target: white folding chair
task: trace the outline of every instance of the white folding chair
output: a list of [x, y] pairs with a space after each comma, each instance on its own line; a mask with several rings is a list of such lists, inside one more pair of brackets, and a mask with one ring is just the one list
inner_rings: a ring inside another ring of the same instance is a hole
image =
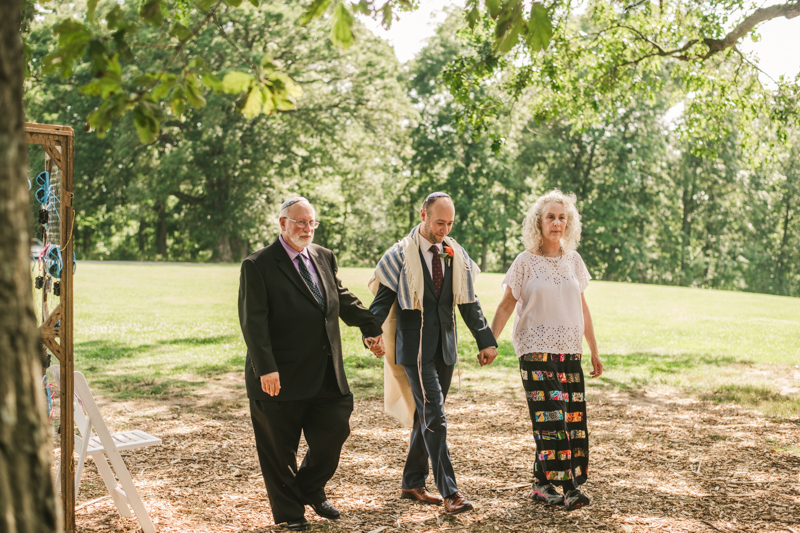
[[[131, 476], [119, 452], [129, 450], [162, 444], [161, 439], [139, 430], [133, 430], [111, 434], [92, 395], [85, 377], [77, 370], [74, 374], [74, 388], [76, 396], [73, 400], [74, 416], [78, 431], [75, 436], [75, 452], [79, 455], [75, 475], [75, 496], [78, 494], [84, 461], [87, 456], [93, 459], [104, 482], [121, 516], [131, 517], [130, 505], [145, 533], [155, 533], [155, 529], [134, 484]], [[60, 383], [60, 366], [54, 365], [51, 369], [56, 383]], [[56, 479], [56, 487], [59, 487], [60, 467]]]

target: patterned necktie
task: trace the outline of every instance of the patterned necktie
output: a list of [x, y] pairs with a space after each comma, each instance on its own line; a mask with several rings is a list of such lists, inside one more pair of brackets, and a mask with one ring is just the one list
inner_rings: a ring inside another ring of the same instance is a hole
[[305, 258], [301, 253], [298, 257], [299, 273], [314, 296], [324, 311], [325, 311], [325, 302], [319, 289], [315, 283], [308, 268], [305, 263]]
[[429, 250], [433, 254], [432, 267], [432, 275], [434, 286], [437, 296], [440, 295], [443, 282], [443, 277], [442, 262], [439, 256], [439, 249], [437, 245], [432, 245]]

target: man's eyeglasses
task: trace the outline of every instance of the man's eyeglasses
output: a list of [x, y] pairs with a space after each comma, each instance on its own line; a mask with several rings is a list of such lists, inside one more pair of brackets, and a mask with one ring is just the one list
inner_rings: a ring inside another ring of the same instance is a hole
[[296, 220], [286, 217], [288, 221], [289, 220], [293, 222], [299, 226], [300, 228], [305, 229], [309, 226], [313, 229], [315, 229], [320, 226], [320, 222], [312, 220], [313, 221], [300, 221]]

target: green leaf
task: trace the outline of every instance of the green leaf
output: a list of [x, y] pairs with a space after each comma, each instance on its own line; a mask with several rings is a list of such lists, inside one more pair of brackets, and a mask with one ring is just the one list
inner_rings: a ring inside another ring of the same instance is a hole
[[271, 84], [274, 88], [274, 92], [278, 94], [284, 94], [292, 98], [299, 98], [303, 93], [302, 88], [294, 82], [290, 76], [282, 72], [274, 72], [269, 75], [269, 77]]
[[321, 16], [327, 9], [331, 2], [331, 0], [312, 0], [311, 4], [306, 9], [304, 13], [300, 16], [299, 21], [301, 25], [307, 25], [311, 21]]
[[117, 93], [104, 100], [100, 106], [87, 117], [87, 122], [89, 126], [95, 129], [99, 137], [103, 137], [106, 133], [115, 119], [121, 116], [129, 110], [131, 105], [126, 94], [122, 93]]
[[186, 101], [185, 96], [185, 92], [182, 86], [176, 87], [171, 96], [170, 106], [173, 112], [176, 116], [181, 117], [185, 110]]
[[195, 0], [195, 6], [202, 11], [206, 11], [210, 9], [217, 1], [218, 0]]
[[192, 37], [192, 31], [187, 27], [180, 22], [176, 22], [170, 31], [170, 34], [177, 38], [177, 39], [181, 41], [185, 41]]
[[93, 80], [79, 89], [81, 93], [91, 96], [99, 96], [104, 99], [107, 99], [110, 95], [122, 92], [123, 88], [119, 79], [114, 79], [110, 77], [102, 77]]
[[186, 96], [189, 104], [198, 109], [204, 107], [206, 104], [206, 100], [202, 94], [197, 84], [196, 80], [192, 79], [187, 79], [186, 86]]
[[523, 23], [522, 8], [521, 0], [508, 0], [503, 6], [497, 20], [495, 28], [494, 51], [503, 54], [508, 52], [518, 41], [520, 31]]
[[74, 63], [83, 58], [92, 35], [89, 29], [80, 21], [70, 18], [62, 21], [54, 27], [54, 31], [59, 37], [59, 47], [43, 59], [43, 72], [47, 73], [60, 70], [62, 77], [67, 77], [71, 74]]
[[160, 83], [150, 93], [154, 100], [161, 100], [165, 99], [168, 95], [173, 86], [167, 83]]
[[243, 0], [225, 0], [225, 3], [230, 6], [233, 7], [238, 7], [241, 5]]
[[261, 64], [262, 68], [267, 72], [271, 72], [279, 68], [270, 54], [266, 54], [262, 57]]
[[86, 6], [87, 14], [87, 20], [89, 23], [93, 23], [98, 2], [98, 0], [87, 0]]
[[500, 13], [502, 7], [501, 0], [486, 0], [485, 4], [490, 15], [494, 19], [496, 19]]
[[58, 23], [54, 28], [55, 33], [59, 35], [59, 45], [63, 46], [78, 41], [87, 41], [91, 36], [91, 32], [88, 27], [81, 22], [73, 18], [68, 18]]
[[203, 73], [201, 76], [201, 82], [215, 93], [219, 94], [224, 91], [222, 81], [214, 75], [207, 73]]
[[249, 0], [252, 5], [257, 8], [260, 7], [260, 0]]
[[553, 35], [553, 29], [550, 12], [539, 1], [532, 4], [530, 18], [527, 25], [527, 34], [526, 41], [529, 47], [534, 51], [538, 51], [547, 48]]
[[393, 15], [391, 3], [387, 1], [381, 9], [382, 13], [382, 26], [386, 29], [390, 29], [393, 21]]
[[247, 118], [252, 118], [260, 114], [264, 103], [265, 97], [261, 87], [255, 85], [251, 90], [241, 110], [242, 114]]
[[336, 7], [334, 14], [334, 21], [331, 33], [331, 40], [337, 45], [346, 48], [350, 46], [353, 41], [352, 26], [354, 22], [354, 18], [345, 5], [340, 3]]
[[124, 15], [121, 6], [117, 4], [106, 14], [105, 18], [108, 30], [113, 30], [118, 28], [124, 17]]
[[224, 76], [222, 83], [222, 87], [225, 92], [231, 94], [237, 94], [247, 90], [255, 79], [253, 76], [247, 73], [236, 71], [230, 71]]
[[477, 7], [473, 7], [470, 11], [467, 12], [466, 17], [469, 29], [474, 31], [475, 26], [480, 18], [480, 12]]
[[140, 141], [144, 144], [148, 144], [155, 141], [160, 131], [160, 118], [149, 103], [142, 102], [134, 108], [134, 123]]
[[147, 0], [142, 6], [139, 13], [140, 18], [155, 27], [160, 27], [163, 23], [163, 16], [161, 10], [161, 0]]

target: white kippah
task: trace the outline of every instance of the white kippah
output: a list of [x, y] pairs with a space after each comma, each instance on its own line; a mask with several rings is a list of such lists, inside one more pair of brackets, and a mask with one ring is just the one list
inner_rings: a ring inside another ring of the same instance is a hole
[[281, 209], [280, 210], [282, 211], [295, 204], [296, 203], [303, 201], [308, 201], [306, 198], [297, 196], [299, 197], [294, 197], [287, 200], [281, 205]]

